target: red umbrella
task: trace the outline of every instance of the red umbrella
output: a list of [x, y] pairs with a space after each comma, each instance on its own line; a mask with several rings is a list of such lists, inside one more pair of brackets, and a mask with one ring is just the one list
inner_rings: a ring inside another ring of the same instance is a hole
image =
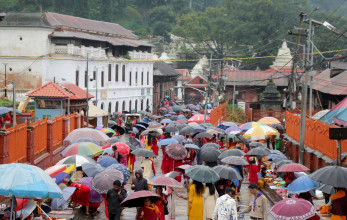
[[185, 173], [185, 170], [190, 168], [191, 167], [193, 166], [191, 165], [185, 164], [187, 165], [182, 165], [175, 168], [183, 173]]
[[167, 155], [171, 158], [175, 160], [182, 160], [186, 158], [187, 154], [188, 153], [186, 149], [183, 145], [175, 143], [174, 143], [166, 146], [165, 151]]
[[141, 190], [143, 191], [139, 191], [131, 193], [131, 194], [122, 201], [121, 206], [126, 207], [142, 207], [144, 204], [144, 199], [146, 198], [150, 198], [152, 203], [154, 203], [160, 199], [160, 196], [155, 193], [152, 192], [147, 190]]
[[[202, 114], [198, 114], [193, 116], [188, 120], [188, 123], [196, 122], [197, 123], [204, 123], [204, 115]], [[208, 116], [206, 116], [206, 123], [210, 123], [210, 117]]]
[[162, 111], [166, 111], [167, 109], [163, 107], [158, 110]]
[[118, 142], [112, 145], [118, 146], [117, 147], [117, 151], [119, 152], [124, 156], [128, 155], [130, 152], [130, 147], [126, 144], [124, 143]]
[[273, 218], [274, 219], [293, 219], [304, 220], [314, 216], [315, 214], [315, 208], [309, 201], [302, 199], [289, 198], [280, 201], [275, 204], [271, 209], [269, 213]]
[[294, 172], [307, 171], [310, 169], [305, 166], [297, 163], [292, 163], [284, 165], [278, 169], [278, 172]]
[[172, 178], [163, 176], [161, 177], [157, 177], [154, 179], [152, 179], [148, 182], [152, 185], [157, 186], [165, 186], [172, 187], [183, 188], [183, 187], [179, 182]]

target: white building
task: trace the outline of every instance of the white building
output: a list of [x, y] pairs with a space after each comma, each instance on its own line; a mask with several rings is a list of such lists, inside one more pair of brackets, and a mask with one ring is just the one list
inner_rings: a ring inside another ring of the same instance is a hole
[[[148, 106], [152, 111], [153, 79], [153, 67], [151, 45], [141, 40], [130, 31], [117, 24], [86, 19], [54, 13], [47, 12], [45, 13], [8, 13], [0, 24], [0, 71], [3, 75], [6, 63], [7, 79], [16, 81], [17, 99], [24, 100], [26, 93], [41, 86], [49, 81], [66, 81], [74, 83], [82, 88], [86, 89], [88, 81], [89, 92], [96, 96], [93, 100], [101, 108], [107, 110], [111, 113], [116, 112], [136, 110], [145, 110]], [[8, 89], [8, 96], [12, 98], [12, 93]], [[1, 87], [4, 82], [0, 82]]]

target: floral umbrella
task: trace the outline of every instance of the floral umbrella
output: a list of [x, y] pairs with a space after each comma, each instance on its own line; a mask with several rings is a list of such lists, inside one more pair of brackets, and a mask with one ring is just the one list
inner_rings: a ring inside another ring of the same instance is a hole
[[183, 145], [179, 144], [175, 143], [177, 144], [170, 144], [166, 146], [165, 151], [167, 155], [171, 158], [175, 160], [182, 160], [186, 158], [187, 154], [188, 153], [186, 149]]
[[302, 199], [289, 198], [280, 201], [275, 204], [271, 209], [269, 213], [273, 218], [273, 219], [284, 220], [304, 220], [314, 216], [315, 214], [315, 208], [309, 201]]

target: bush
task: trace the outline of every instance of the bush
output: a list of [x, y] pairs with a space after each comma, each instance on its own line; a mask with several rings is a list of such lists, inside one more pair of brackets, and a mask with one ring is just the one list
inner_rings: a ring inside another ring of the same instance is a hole
[[242, 109], [239, 108], [235, 106], [234, 114], [232, 111], [232, 105], [230, 106], [231, 108], [229, 108], [229, 104], [227, 108], [226, 117], [224, 119], [227, 121], [229, 121], [241, 123], [246, 123], [247, 121], [247, 116]]

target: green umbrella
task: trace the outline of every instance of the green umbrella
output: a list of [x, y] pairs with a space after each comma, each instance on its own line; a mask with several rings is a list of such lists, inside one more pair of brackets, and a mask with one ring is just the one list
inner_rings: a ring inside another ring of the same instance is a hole
[[172, 109], [174, 110], [172, 111], [182, 111], [181, 107], [180, 107], [176, 105], [175, 106], [174, 105]]
[[227, 136], [227, 140], [229, 140], [231, 137], [235, 143], [235, 141], [240, 141], [238, 137], [234, 134], [230, 134]]

